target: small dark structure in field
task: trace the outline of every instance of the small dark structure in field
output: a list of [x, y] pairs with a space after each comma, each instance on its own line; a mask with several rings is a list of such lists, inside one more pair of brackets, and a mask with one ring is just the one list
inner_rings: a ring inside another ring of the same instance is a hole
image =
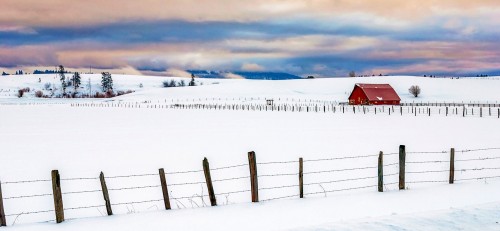
[[399, 105], [401, 100], [400, 98], [393, 88], [388, 84], [356, 84], [349, 98], [349, 104], [352, 105]]

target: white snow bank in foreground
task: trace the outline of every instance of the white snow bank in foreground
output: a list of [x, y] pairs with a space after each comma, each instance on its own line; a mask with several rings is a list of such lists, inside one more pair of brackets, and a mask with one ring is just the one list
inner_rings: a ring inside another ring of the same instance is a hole
[[68, 230], [76, 231], [99, 230], [118, 230], [122, 231], [133, 230], [186, 230], [250, 231], [293, 230], [383, 230], [455, 230], [459, 229], [472, 230], [480, 228], [482, 230], [496, 230], [500, 228], [499, 222], [500, 204], [497, 197], [500, 186], [500, 181], [486, 183], [479, 182], [463, 184], [436, 186], [419, 190], [397, 191], [381, 193], [354, 193], [349, 195], [333, 196], [325, 198], [316, 198], [296, 199], [263, 203], [250, 203], [226, 206], [172, 211], [161, 211], [96, 218], [92, 218], [68, 221], [60, 224], [50, 223], [13, 226], [7, 229], [19, 231]]

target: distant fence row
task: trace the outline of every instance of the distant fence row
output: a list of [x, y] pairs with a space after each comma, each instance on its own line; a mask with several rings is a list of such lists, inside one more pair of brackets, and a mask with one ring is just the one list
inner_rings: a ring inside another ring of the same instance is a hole
[[352, 113], [353, 114], [395, 115], [428, 116], [434, 115], [468, 117], [491, 117], [500, 118], [500, 107], [467, 107], [463, 106], [459, 107], [455, 106], [403, 106], [391, 105], [379, 106], [349, 105], [323, 104], [311, 104], [307, 103], [301, 104], [274, 104], [270, 105], [264, 104], [155, 104], [151, 103], [147, 104], [129, 103], [75, 103], [70, 105], [73, 107], [88, 107], [111, 108], [136, 108], [159, 109], [180, 109], [203, 110], [247, 111], [261, 111], [294, 112], [306, 112], [340, 114]]
[[[260, 104], [265, 103], [268, 99], [278, 104], [305, 104], [344, 105], [348, 105], [347, 101], [342, 101], [334, 100], [302, 98], [268, 96], [270, 97], [217, 97], [177, 98], [134, 101], [122, 101], [118, 98], [94, 99], [96, 98], [84, 99], [37, 99], [27, 102], [0, 102], [0, 105], [30, 105], [63, 104], [76, 104], [89, 103], [93, 104], [112, 103], [118, 103], [130, 105], [163, 104], [191, 104], [205, 102], [202, 104]], [[497, 101], [492, 102], [478, 101], [447, 102], [416, 101], [410, 102], [401, 102], [400, 106], [418, 106], [441, 107], [445, 106], [450, 107], [500, 107], [500, 103]]]
[[[289, 198], [304, 198], [308, 196], [321, 195], [326, 196], [331, 193], [360, 190], [372, 190], [380, 192], [388, 191], [390, 186], [396, 186], [400, 190], [408, 189], [414, 185], [429, 183], [443, 183], [452, 184], [456, 182], [480, 180], [484, 181], [500, 177], [500, 167], [497, 160], [500, 159], [500, 148], [489, 148], [465, 150], [452, 149], [444, 151], [407, 152], [405, 146], [401, 145], [398, 152], [351, 156], [335, 157], [319, 159], [307, 159], [301, 158], [294, 160], [266, 162], [258, 162], [255, 152], [248, 152], [248, 163], [211, 168], [207, 158], [203, 159], [200, 169], [167, 172], [162, 167], [155, 173], [110, 176], [106, 177], [103, 172], [93, 177], [78, 177], [66, 178], [62, 177], [58, 170], [52, 170], [50, 179], [32, 179], [17, 181], [6, 181], [0, 182], [0, 226], [6, 226], [8, 221], [13, 225], [21, 217], [52, 213], [54, 218], [43, 222], [63, 222], [66, 218], [65, 213], [77, 210], [100, 209], [105, 209], [105, 215], [114, 215], [114, 209], [118, 206], [151, 203], [161, 203], [163, 208], [167, 210], [173, 209], [172, 203], [183, 203], [179, 200], [186, 199], [195, 204], [192, 197], [199, 197], [201, 201], [201, 206], [214, 206], [221, 205], [221, 200], [235, 194], [242, 194], [254, 203]], [[134, 190], [153, 190], [158, 193], [157, 198], [144, 198], [140, 200], [115, 202], [108, 192], [119, 191], [132, 191]], [[2, 196], [2, 187], [8, 187], [18, 185], [27, 187], [46, 182], [52, 185], [52, 193], [26, 194], [17, 191], [12, 195]], [[54, 207], [40, 210], [33, 210], [21, 211], [15, 208], [19, 201], [42, 197], [53, 197]], [[84, 205], [72, 207], [65, 207], [62, 200], [69, 196], [80, 196], [95, 193], [102, 194], [102, 204]], [[126, 178], [133, 178], [141, 182], [146, 177], [157, 177], [157, 184], [149, 185], [138, 185], [127, 187], [108, 187], [109, 181]], [[172, 196], [170, 188], [187, 186], [188, 185], [205, 185], [209, 195], [195, 193], [190, 196]], [[250, 182], [250, 187], [231, 191], [219, 192], [215, 184], [221, 183], [230, 184], [242, 180]], [[61, 182], [75, 182], [82, 185], [87, 185], [91, 182], [98, 182], [102, 187], [75, 191], [65, 191]], [[212, 173], [241, 168], [248, 168], [248, 173], [241, 176], [230, 176], [219, 178], [214, 178]], [[185, 174], [202, 173], [205, 179], [195, 179], [187, 182], [167, 183], [167, 177], [180, 176], [186, 181]], [[279, 178], [280, 183], [284, 177], [290, 178], [294, 183], [273, 185], [262, 187], [260, 183], [269, 178]], [[286, 190], [288, 194], [265, 198], [261, 198], [259, 193], [273, 190]], [[318, 176], [336, 176], [339, 178], [323, 180]], [[283, 171], [284, 166], [289, 166], [295, 170], [287, 172]], [[346, 167], [347, 161], [356, 165], [352, 167]], [[304, 188], [318, 186], [313, 189], [305, 192]], [[269, 171], [262, 174], [259, 170], [263, 168]], [[4, 202], [9, 202], [8, 207], [4, 206]], [[322, 164], [319, 168], [313, 164]], [[4, 208], [11, 212], [6, 214]], [[359, 164], [365, 162], [369, 164], [363, 165]]]

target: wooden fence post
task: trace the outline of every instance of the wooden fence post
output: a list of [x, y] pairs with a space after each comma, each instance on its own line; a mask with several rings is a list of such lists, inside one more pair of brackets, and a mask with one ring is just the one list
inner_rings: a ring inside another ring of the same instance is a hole
[[99, 175], [102, 191], [105, 202], [107, 212], [108, 216], [113, 214], [112, 210], [109, 196], [107, 186], [106, 184], [104, 175], [102, 171], [101, 170], [100, 177]]
[[255, 152], [251, 151], [252, 152], [248, 152], [248, 158], [250, 171], [251, 191], [252, 202], [259, 202], [258, 191], [258, 183], [257, 168]]
[[162, 189], [162, 190], [164, 201], [165, 208], [166, 210], [170, 210], [171, 208], [169, 197], [168, 190], [167, 186], [165, 173], [163, 168], [161, 168], [159, 169], [159, 173]]
[[52, 170], [51, 174], [54, 203], [55, 212], [56, 218], [56, 223], [60, 223], [64, 221], [64, 210], [62, 196], [60, 184], [60, 176], [58, 170]]
[[216, 206], [217, 204], [215, 195], [211, 178], [210, 172], [209, 163], [206, 157], [205, 157], [203, 161], [203, 166], [206, 182], [210, 200], [211, 206]]
[[0, 227], [2, 226], [6, 226], [6, 219], [4, 210], [3, 199], [1, 185], [1, 181], [0, 184]]
[[384, 152], [380, 151], [378, 159], [378, 192], [383, 192], [383, 153]]
[[454, 182], [454, 173], [455, 169], [454, 165], [455, 153], [455, 149], [453, 148], [451, 148], [450, 153], [450, 161], [449, 184], [453, 184]]
[[300, 198], [303, 198], [303, 158], [299, 158], [299, 190]]
[[404, 190], [405, 188], [405, 160], [406, 158], [405, 145], [400, 145], [399, 148], [399, 188], [400, 190]]

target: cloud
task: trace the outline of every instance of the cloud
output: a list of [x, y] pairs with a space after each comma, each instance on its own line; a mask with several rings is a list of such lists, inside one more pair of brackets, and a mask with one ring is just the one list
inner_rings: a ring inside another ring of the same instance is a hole
[[[197, 22], [205, 21], [246, 22], [264, 21], [297, 15], [347, 15], [351, 14], [362, 15], [371, 15], [376, 19], [371, 22], [378, 23], [384, 21], [391, 23], [398, 21], [405, 21], [410, 22], [438, 14], [469, 15], [476, 15], [481, 13], [486, 9], [498, 9], [499, 5], [497, 0], [472, 1], [468, 0], [408, 0], [404, 1], [398, 0], [373, 1], [359, 0], [337, 0], [333, 2], [329, 0], [265, 0], [243, 1], [221, 0], [206, 1], [190, 0], [157, 0], [129, 1], [125, 3], [121, 0], [97, 1], [99, 0], [74, 1], [69, 4], [64, 0], [52, 0], [48, 2], [33, 0], [4, 0], [0, 9], [0, 23], [9, 25], [40, 26], [81, 26], [103, 24], [127, 21], [176, 20], [183, 20]], [[57, 13], [47, 13], [48, 11]], [[40, 14], [45, 14], [41, 18]]]
[[173, 68], [168, 68], [170, 69], [166, 70], [166, 76], [179, 77], [191, 77], [191, 74], [188, 72], [187, 72], [184, 70]]
[[28, 35], [32, 35], [37, 34], [37, 31], [32, 28], [20, 26], [1, 26], [0, 24], [0, 32], [10, 32], [22, 34]]
[[[311, 73], [326, 75], [354, 70], [360, 73], [381, 69], [389, 73], [405, 71], [413, 72], [420, 68], [424, 71], [437, 69], [438, 65], [444, 65], [440, 70], [450, 72], [472, 71], [474, 64], [480, 70], [490, 68], [500, 60], [498, 40], [500, 33], [500, 5], [498, 0], [469, 1], [463, 0], [388, 0], [384, 1], [340, 0], [269, 0], [241, 1], [220, 0], [208, 1], [182, 0], [152, 0], [124, 2], [120, 0], [99, 1], [95, 0], [77, 1], [70, 4], [62, 0], [51, 0], [50, 3], [31, 0], [4, 0], [0, 9], [0, 67], [41, 66], [53, 66], [62, 64], [70, 68], [83, 69], [92, 66], [96, 68], [165, 75], [169, 73], [186, 74], [176, 71], [190, 69], [265, 71], [284, 71], [299, 75]], [[464, 60], [468, 60], [467, 67], [456, 65], [452, 61], [465, 65]]]
[[246, 71], [264, 71], [265, 69], [264, 67], [258, 64], [254, 63], [245, 63], [241, 66], [241, 70]]
[[231, 79], [246, 79], [242, 76], [237, 74], [231, 73], [223, 73], [222, 76], [223, 74], [224, 78]]

